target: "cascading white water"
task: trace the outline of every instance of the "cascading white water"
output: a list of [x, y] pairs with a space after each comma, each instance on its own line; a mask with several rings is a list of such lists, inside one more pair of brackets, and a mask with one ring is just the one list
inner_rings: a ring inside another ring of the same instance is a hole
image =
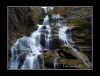
[[50, 49], [50, 45], [51, 35], [51, 30], [49, 25], [46, 25], [46, 29], [47, 27], [46, 32], [47, 30], [48, 34], [46, 34], [46, 39], [45, 37], [46, 41], [45, 39], [46, 43], [47, 44], [45, 44], [47, 49]]
[[[58, 26], [59, 34], [59, 38], [61, 41], [61, 42], [63, 45], [66, 44], [71, 48], [73, 47], [71, 46], [70, 42], [73, 43], [74, 43], [71, 38], [71, 37], [70, 33], [71, 35], [70, 28], [64, 24], [62, 20], [59, 20], [63, 18], [58, 14], [53, 14], [52, 17], [54, 21], [55, 21], [57, 26]], [[67, 34], [66, 31], [69, 31]]]
[[[44, 26], [46, 27], [45, 32], [45, 47], [46, 49], [50, 49], [50, 46], [53, 44], [51, 43], [52, 39], [51, 28], [49, 23], [49, 19], [48, 15], [46, 15], [43, 22], [43, 25], [39, 25], [38, 23], [37, 27], [38, 25], [38, 29], [32, 33], [30, 37], [23, 37], [17, 40], [17, 42], [13, 45], [11, 49], [12, 51], [12, 60], [11, 69], [17, 69], [18, 65], [19, 65], [18, 58], [20, 55], [15, 54], [19, 51], [16, 50], [19, 50], [20, 54], [23, 54], [24, 52], [28, 52], [24, 61], [21, 67], [21, 69], [39, 69], [39, 62], [37, 57], [42, 53], [39, 52], [43, 50], [41, 47], [40, 41], [41, 35], [41, 31], [43, 26]], [[61, 18], [59, 14], [56, 15], [53, 15], [52, 17], [56, 23], [57, 26], [58, 24], [59, 29], [58, 27], [59, 31], [59, 39], [61, 39], [63, 44], [67, 44], [68, 46], [69, 47], [73, 49], [74, 51], [74, 49], [69, 42], [71, 42], [68, 40], [72, 40], [68, 38], [70, 37], [64, 32], [70, 28], [66, 26], [60, 22], [60, 18]], [[55, 58], [54, 61], [54, 68], [56, 68], [57, 64], [57, 59], [59, 58]], [[44, 65], [44, 62], [43, 63]]]
[[[60, 19], [60, 15], [58, 15], [57, 14], [56, 19], [58, 18], [58, 20], [57, 24], [59, 28], [58, 27], [59, 31], [59, 38], [63, 44], [63, 45], [67, 45], [67, 48], [68, 46], [71, 50], [71, 53], [75, 56], [82, 60], [84, 64], [88, 67], [89, 67], [91, 66], [87, 65], [90, 64], [88, 58], [87, 60], [83, 58], [82, 58], [81, 54], [77, 51], [77, 49], [72, 46], [77, 46], [73, 43], [75, 42], [72, 40], [70, 28], [64, 24], [60, 22], [59, 17]], [[86, 63], [88, 62], [88, 64]], [[66, 32], [67, 32], [67, 33], [66, 34]]]
[[47, 10], [48, 12], [47, 8], [48, 7], [42, 7], [47, 15]]
[[38, 58], [38, 54], [34, 55], [34, 57], [31, 53], [30, 55], [27, 55], [26, 60], [25, 60], [23, 65], [22, 68], [23, 69], [39, 69], [39, 62], [37, 58]]
[[[39, 52], [43, 50], [41, 48], [40, 41], [41, 29], [43, 26], [44, 25], [39, 25], [38, 23], [37, 27], [38, 25], [38, 29], [32, 33], [30, 37], [23, 37], [17, 40], [15, 44], [13, 45], [11, 49], [12, 53], [11, 64], [10, 69], [17, 69], [18, 67], [19, 62], [18, 64], [18, 57], [21, 56], [17, 54], [18, 51], [21, 55], [22, 54], [25, 52], [26, 54], [26, 51], [28, 55], [27, 55], [21, 68], [22, 69], [38, 69], [39, 67], [39, 63], [37, 58], [39, 54], [40, 56], [40, 54], [43, 55]], [[44, 65], [44, 62], [43, 63]]]
[[47, 14], [44, 19], [43, 24], [45, 26], [49, 24], [49, 18]]
[[[40, 51], [39, 53], [40, 49], [39, 50], [37, 46], [36, 48], [35, 40], [33, 38], [29, 37], [23, 37], [19, 39], [18, 39], [14, 45], [13, 45], [11, 49], [12, 53], [11, 64], [10, 69], [18, 69], [18, 66], [21, 64], [23, 65], [19, 68], [22, 69], [24, 68], [25, 69], [37, 69], [39, 66], [38, 67], [39, 63], [37, 56], [41, 55]], [[23, 64], [20, 62], [22, 57], [20, 56], [24, 56], [25, 54], [25, 60], [24, 58]]]
[[[22, 54], [25, 52], [25, 49], [27, 53], [28, 52], [22, 66], [21, 65], [21, 69], [39, 69], [39, 63], [37, 58], [39, 54], [40, 56], [40, 54], [43, 55], [39, 52], [43, 50], [41, 47], [40, 41], [41, 35], [41, 30], [43, 26], [46, 26], [46, 32], [48, 32], [44, 35], [46, 35], [45, 40], [46, 38], [45, 43], [46, 41], [46, 47], [45, 48], [49, 49], [51, 36], [51, 29], [49, 25], [49, 19], [48, 14], [44, 19], [43, 25], [39, 25], [38, 23], [37, 27], [38, 25], [38, 29], [32, 33], [30, 37], [23, 37], [17, 40], [15, 44], [13, 45], [11, 49], [12, 53], [11, 64], [10, 69], [17, 69], [20, 62], [18, 62], [18, 57], [21, 56], [16, 53], [19, 51], [21, 55]], [[17, 52], [15, 53], [12, 52]], [[44, 65], [44, 62], [43, 63]]]
[[[38, 29], [32, 33], [30, 37], [25, 37], [19, 38], [16, 42], [11, 48], [12, 56], [10, 62], [11, 62], [10, 67], [10, 69], [18, 69], [19, 65], [21, 64], [20, 70], [21, 69], [39, 69], [39, 68], [41, 64], [39, 64], [38, 57], [39, 55], [43, 55], [39, 52], [43, 50], [41, 47], [40, 41], [41, 35], [41, 30], [43, 26], [46, 26], [46, 31], [49, 33], [45, 34], [47, 36], [45, 37], [46, 41], [45, 39], [46, 44], [46, 48], [49, 48], [49, 44], [51, 37], [51, 30], [49, 24], [49, 19], [48, 15], [46, 15], [43, 22], [43, 25], [39, 25], [38, 23], [37, 27], [38, 25]], [[21, 61], [20, 58], [22, 55], [23, 55], [26, 54], [24, 58], [23, 63], [19, 62]], [[44, 59], [42, 59], [43, 61], [43, 63], [42, 63], [44, 67]], [[46, 14], [47, 12], [46, 7], [45, 9]]]
[[37, 50], [41, 51], [42, 49], [41, 50], [40, 39], [41, 33], [41, 29], [43, 26], [44, 25], [39, 25], [38, 23], [37, 27], [38, 25], [38, 29], [31, 34], [31, 38], [35, 39], [34, 40], [35, 48], [34, 46], [35, 50]]
[[51, 36], [51, 28], [49, 22], [49, 18], [47, 14], [46, 17], [44, 19], [43, 24], [46, 28], [45, 33], [46, 31], [45, 38], [45, 48], [50, 49]]
[[[45, 49], [42, 49], [40, 41], [41, 37], [41, 32], [44, 26], [46, 27], [44, 34], [45, 36], [45, 47], [43, 48], [47, 49], [51, 49], [50, 48], [53, 43], [52, 42], [51, 24], [50, 26], [49, 16], [47, 15], [46, 15], [43, 22], [43, 25], [37, 24], [38, 28], [36, 31], [32, 32], [32, 33], [30, 37], [25, 37], [27, 36], [18, 39], [13, 45], [11, 48], [11, 50], [12, 56], [10, 61], [11, 61], [10, 69], [18, 69], [18, 68], [20, 64], [20, 69], [40, 69], [40, 65], [41, 65], [38, 58], [39, 55], [41, 55], [43, 54], [39, 51], [43, 51]], [[77, 51], [77, 49], [75, 49], [71, 43], [74, 43], [71, 38], [70, 32], [70, 28], [63, 23], [62, 20], [59, 20], [63, 18], [58, 14], [53, 14], [52, 17], [53, 21], [56, 22], [56, 25], [54, 25], [58, 27], [59, 40], [60, 38], [62, 45], [66, 45], [73, 51], [79, 55], [81, 59], [82, 59], [80, 55]], [[57, 59], [59, 59], [59, 54], [54, 60], [54, 69], [56, 69], [58, 64]], [[25, 56], [24, 59], [21, 60], [21, 56]], [[42, 59], [43, 62], [42, 65], [43, 63], [42, 67], [44, 67], [44, 59]], [[47, 11], [45, 7], [45, 11], [47, 14]], [[84, 63], [86, 62], [83, 59]], [[68, 31], [67, 33], [65, 32]], [[22, 61], [23, 63], [20, 62]]]

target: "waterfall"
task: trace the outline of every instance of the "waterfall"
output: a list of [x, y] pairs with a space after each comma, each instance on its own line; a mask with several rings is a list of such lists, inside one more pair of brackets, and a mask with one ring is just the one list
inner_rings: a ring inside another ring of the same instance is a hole
[[24, 69], [26, 68], [24, 67], [29, 67], [27, 68], [25, 69], [35, 69], [37, 67], [38, 69], [39, 65], [38, 67], [39, 64], [37, 56], [41, 55], [40, 51], [41, 51], [39, 47], [36, 47], [36, 43], [35, 39], [34, 39], [30, 37], [25, 37], [27, 36], [23, 37], [17, 40], [15, 44], [11, 47], [12, 56], [11, 59], [11, 64], [10, 69], [18, 69], [18, 67], [21, 69], [25, 68]]
[[49, 25], [46, 25], [46, 29], [47, 27], [46, 32], [47, 30], [48, 34], [46, 34], [46, 39], [45, 37], [46, 44], [46, 48], [49, 49], [50, 49], [51, 36], [51, 30]]
[[[25, 37], [27, 36], [18, 39], [15, 44], [11, 47], [12, 54], [11, 63], [10, 69], [18, 69], [18, 67], [21, 69], [38, 69], [39, 68], [39, 64], [38, 57], [39, 55], [43, 55], [39, 52], [43, 50], [42, 49], [40, 43], [41, 29], [43, 26], [44, 25], [41, 25], [37, 24], [38, 28], [37, 30], [32, 33], [30, 37]], [[23, 60], [21, 60], [22, 57], [20, 56], [24, 56]], [[44, 62], [43, 63], [44, 65]]]
[[37, 50], [41, 51], [42, 50], [41, 47], [40, 43], [41, 33], [41, 29], [43, 26], [44, 25], [39, 25], [38, 23], [37, 27], [38, 25], [38, 29], [31, 34], [31, 38], [35, 39], [34, 40], [35, 47], [34, 47], [37, 52]]
[[26, 59], [23, 66], [22, 65], [22, 69], [39, 69], [39, 63], [37, 57], [38, 55], [37, 54], [33, 56], [32, 57], [32, 53], [31, 55], [27, 55]]
[[42, 7], [47, 15], [47, 10], [48, 12], [47, 8], [48, 7]]
[[[42, 25], [38, 24], [37, 23], [38, 28], [37, 30], [32, 32], [32, 33], [29, 37], [23, 36], [25, 37], [20, 38], [12, 45], [11, 50], [12, 57], [11, 57], [10, 61], [11, 65], [10, 63], [10, 69], [40, 69], [42, 66], [42, 70], [44, 67], [44, 58], [40, 58], [39, 60], [40, 55], [41, 56], [43, 57], [42, 53], [44, 49], [46, 49], [51, 50], [52, 48], [52, 44], [53, 44], [52, 40], [53, 38], [52, 33], [53, 29], [52, 31], [49, 19], [49, 17], [50, 16], [46, 15], [43, 21], [43, 24]], [[82, 59], [80, 55], [77, 51], [78, 50], [73, 47], [74, 43], [74, 42], [71, 37], [71, 32], [69, 27], [64, 23], [63, 22], [62, 17], [58, 14], [52, 14], [52, 17], [51, 17], [54, 23], [55, 21], [56, 25], [55, 25], [58, 29], [58, 33], [59, 39], [62, 45], [68, 45], [66, 46], [72, 50], [70, 51], [72, 51], [78, 55], [80, 56], [78, 57]], [[47, 27], [44, 30], [43, 34], [46, 36], [44, 37], [45, 41], [44, 43], [45, 45], [43, 49], [42, 46], [40, 42], [41, 36], [41, 32], [43, 29], [43, 27]], [[54, 69], [58, 68], [58, 64], [59, 62], [58, 63], [59, 55], [56, 53], [58, 52], [54, 53], [58, 56], [56, 57], [55, 58], [53, 62], [54, 64]], [[47, 11], [45, 7], [45, 11], [47, 14]], [[84, 60], [83, 60], [86, 65], [87, 65]]]
[[[11, 64], [10, 69], [19, 69], [17, 68], [22, 69], [39, 69], [41, 64], [38, 64], [42, 62], [39, 62], [38, 56], [43, 54], [40, 52], [44, 50], [41, 48], [41, 46], [40, 42], [41, 36], [42, 27], [44, 26], [46, 27], [45, 34], [46, 35], [45, 38], [45, 44], [46, 42], [45, 48], [50, 49], [51, 32], [51, 29], [49, 23], [49, 19], [48, 15], [46, 16], [45, 16], [44, 20], [43, 25], [37, 24], [38, 28], [36, 31], [32, 32], [31, 36], [29, 37], [25, 37], [27, 36], [18, 39], [15, 44], [13, 44], [12, 48], [11, 46], [12, 55], [11, 60]], [[44, 59], [42, 59], [43, 61], [42, 66], [44, 66]]]
[[[91, 64], [86, 56], [86, 59], [81, 56], [82, 54], [79, 53], [76, 48], [73, 47], [77, 45], [74, 44], [74, 40], [73, 42], [71, 35], [70, 27], [69, 27], [66, 25], [61, 22], [63, 21], [59, 21], [60, 15], [57, 15], [56, 18], [58, 21], [57, 24], [59, 28], [58, 27], [59, 31], [59, 38], [61, 41], [62, 45], [67, 45], [68, 48], [70, 48], [70, 53], [74, 55], [72, 56], [74, 56], [80, 59], [86, 66], [90, 68], [90, 64]], [[58, 18], [59, 19], [57, 19], [57, 18]], [[66, 34], [66, 32], [67, 32], [67, 33]]]
[[50, 49], [51, 37], [51, 28], [49, 22], [49, 18], [47, 14], [46, 17], [44, 19], [43, 24], [46, 28], [45, 33], [46, 31], [45, 38], [45, 44], [46, 42], [45, 47], [46, 49]]

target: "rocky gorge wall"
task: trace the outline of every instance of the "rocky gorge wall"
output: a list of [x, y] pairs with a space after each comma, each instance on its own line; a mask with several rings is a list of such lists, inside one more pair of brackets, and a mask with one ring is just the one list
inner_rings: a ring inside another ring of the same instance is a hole
[[55, 7], [53, 11], [51, 12], [56, 13], [58, 13], [63, 17], [65, 21], [64, 22], [70, 27], [72, 27], [72, 38], [76, 45], [79, 47], [80, 51], [84, 52], [90, 59], [91, 61], [92, 55], [92, 33], [93, 35], [92, 30], [93, 32], [92, 27], [93, 29], [92, 25], [93, 26], [92, 22], [93, 24], [92, 20], [93, 16], [93, 12], [92, 7], [79, 7], [75, 6], [77, 7]]
[[[56, 14], [58, 13], [63, 17], [64, 23], [67, 23], [65, 24], [72, 28], [71, 30], [72, 36], [72, 38], [75, 43], [78, 47], [79, 51], [83, 52], [88, 56], [91, 61], [92, 61], [92, 56], [91, 58], [92, 54], [92, 8], [90, 7], [55, 7], [54, 9], [48, 12], [49, 16], [52, 14]], [[8, 51], [9, 57], [11, 56], [10, 53], [10, 48], [15, 41], [19, 38], [23, 36], [30, 36], [30, 35], [33, 31], [37, 29], [37, 26], [36, 26], [38, 23], [41, 24], [43, 20], [43, 19], [45, 16], [46, 15], [44, 11], [41, 7], [8, 7], [8, 45], [9, 43], [8, 47]], [[55, 24], [50, 25], [51, 27], [54, 39], [53, 40], [54, 43], [52, 47], [56, 48], [52, 50], [54, 50], [58, 48], [60, 49], [58, 51], [61, 61], [59, 62], [63, 63], [68, 64], [77, 63], [78, 65], [79, 61], [74, 61], [75, 57], [68, 53], [68, 51], [69, 49], [64, 46], [61, 46], [60, 41], [59, 43], [58, 31], [56, 26], [55, 28]], [[47, 62], [48, 62], [52, 61], [53, 55], [51, 52], [46, 52], [45, 54], [44, 52], [44, 57]], [[44, 45], [44, 41], [42, 40], [43, 36], [42, 34], [41, 39], [41, 44]], [[71, 61], [66, 59], [74, 59]], [[44, 28], [45, 30], [45, 27]], [[66, 32], [67, 34], [67, 31]]]
[[11, 55], [10, 50], [11, 46], [15, 43], [18, 38], [25, 36], [30, 36], [31, 33], [35, 30], [36, 30], [36, 24], [41, 21], [42, 18], [44, 18], [45, 14], [43, 9], [39, 7], [8, 7], [8, 52], [9, 56], [8, 54], [9, 58], [11, 56], [10, 53]]

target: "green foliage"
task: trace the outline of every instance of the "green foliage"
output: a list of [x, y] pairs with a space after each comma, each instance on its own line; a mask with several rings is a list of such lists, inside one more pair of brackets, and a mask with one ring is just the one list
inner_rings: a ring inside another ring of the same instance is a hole
[[34, 15], [34, 19], [35, 23], [39, 23], [39, 20], [42, 18], [40, 16], [36, 15]]
[[65, 52], [68, 52], [69, 49], [67, 48], [63, 48], [64, 53]]

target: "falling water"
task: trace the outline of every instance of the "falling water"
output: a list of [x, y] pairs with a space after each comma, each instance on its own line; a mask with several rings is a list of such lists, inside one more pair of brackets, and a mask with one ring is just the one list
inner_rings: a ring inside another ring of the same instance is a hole
[[[51, 24], [50, 26], [49, 16], [47, 15], [45, 17], [42, 25], [38, 24], [37, 23], [38, 29], [36, 31], [32, 32], [32, 33], [30, 37], [25, 37], [27, 36], [18, 39], [13, 45], [11, 48], [12, 57], [11, 58], [10, 63], [11, 61], [10, 69], [19, 69], [17, 68], [22, 69], [40, 69], [40, 65], [41, 65], [38, 58], [41, 55], [43, 58], [42, 52], [44, 49], [43, 50], [42, 46], [40, 42], [41, 36], [41, 31], [42, 31], [44, 26], [47, 28], [44, 30], [45, 40], [45, 47], [43, 48], [48, 49], [52, 50], [51, 49], [53, 43], [52, 40]], [[62, 44], [62, 45], [66, 45], [73, 51], [80, 56], [81, 60], [82, 59], [80, 55], [77, 51], [78, 50], [73, 47], [74, 44], [72, 43], [74, 43], [71, 38], [71, 34], [70, 29], [68, 26], [63, 23], [62, 17], [58, 14], [52, 14], [52, 19], [55, 23], [56, 21], [56, 25], [54, 25], [58, 27], [59, 34], [58, 32], [59, 36], [59, 38]], [[60, 55], [56, 54], [57, 56], [54, 60], [54, 69], [56, 69], [58, 65], [57, 59], [58, 61], [59, 57], [59, 56]], [[42, 65], [43, 63], [42, 67], [44, 67], [44, 59], [42, 59]], [[45, 8], [46, 14], [47, 12], [47, 11]], [[83, 59], [84, 63], [86, 62]]]
[[50, 45], [51, 35], [51, 30], [49, 25], [46, 25], [46, 29], [47, 27], [46, 32], [47, 30], [48, 34], [46, 34], [46, 39], [45, 37], [46, 44], [46, 48], [49, 49], [50, 49]]
[[22, 65], [22, 69], [39, 69], [39, 63], [37, 57], [39, 56], [37, 54], [33, 56], [32, 53], [31, 55], [27, 55], [26, 59], [23, 66]]
[[[68, 26], [64, 24], [59, 21], [57, 23], [57, 24], [59, 28], [58, 27], [59, 31], [59, 39], [60, 39], [62, 44], [64, 45], [68, 45], [66, 46], [68, 47], [72, 50], [70, 50], [72, 54], [82, 60], [85, 65], [90, 68], [91, 67], [87, 64], [90, 64], [88, 58], [86, 59], [84, 59], [81, 55], [77, 50], [77, 49], [72, 46], [77, 46], [73, 43], [75, 42], [72, 40], [71, 34], [70, 27], [68, 27]], [[60, 16], [61, 15], [57, 15], [56, 20], [58, 17], [58, 21], [60, 17]], [[67, 32], [67, 33], [66, 34], [66, 32]]]
[[41, 51], [42, 50], [41, 47], [40, 43], [41, 33], [41, 29], [43, 26], [44, 25], [39, 25], [38, 23], [37, 27], [38, 25], [38, 29], [31, 34], [31, 38], [35, 39], [34, 40], [35, 47], [34, 47], [37, 52], [37, 50]]
[[42, 7], [47, 15], [47, 10], [48, 12], [47, 8], [48, 7]]
[[14, 45], [13, 45], [11, 49], [12, 53], [11, 64], [10, 69], [18, 69], [19, 65], [21, 65], [20, 69], [24, 69], [22, 68], [27, 69], [35, 69], [37, 67], [38, 69], [39, 65], [38, 67], [39, 64], [37, 56], [41, 55], [42, 54], [38, 51], [41, 51], [39, 47], [36, 47], [36, 43], [35, 45], [36, 42], [34, 41], [36, 40], [30, 37], [23, 37], [19, 39], [18, 39]]
[[46, 17], [44, 19], [43, 24], [46, 28], [45, 33], [46, 31], [45, 36], [45, 47], [46, 49], [50, 49], [51, 45], [50, 47], [51, 41], [51, 35], [52, 37], [51, 32], [51, 28], [49, 22], [49, 18], [47, 14]]
[[[18, 56], [20, 59], [21, 53], [23, 56], [24, 53], [28, 55], [25, 56], [25, 59], [20, 69], [38, 69], [39, 67], [38, 55], [41, 55], [39, 54], [43, 55], [40, 53], [40, 51], [42, 51], [40, 43], [40, 38], [41, 32], [40, 34], [41, 30], [41, 27], [42, 29], [43, 25], [39, 25], [38, 23], [37, 27], [38, 25], [38, 29], [32, 33], [30, 37], [23, 37], [17, 40], [15, 44], [13, 45], [11, 49], [12, 53], [11, 64], [10, 69], [17, 69], [20, 64], [21, 64], [20, 61], [18, 63], [19, 58], [18, 60]], [[44, 65], [44, 62], [43, 63]]]

